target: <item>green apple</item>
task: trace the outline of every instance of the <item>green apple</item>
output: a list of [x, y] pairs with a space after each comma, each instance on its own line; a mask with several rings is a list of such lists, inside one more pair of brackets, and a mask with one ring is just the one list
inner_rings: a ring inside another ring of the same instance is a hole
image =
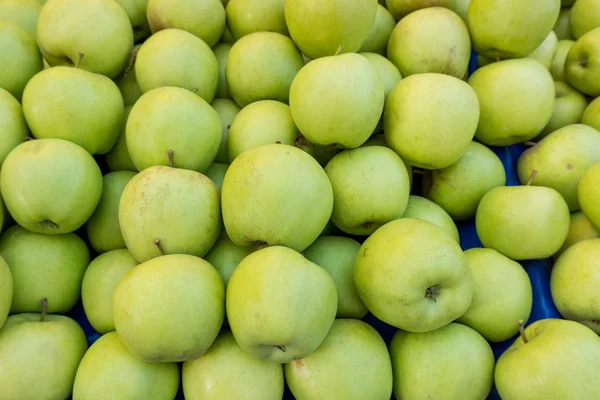
[[229, 167], [229, 164], [224, 164], [215, 162], [209, 166], [209, 168], [205, 171], [204, 175], [212, 180], [216, 185], [220, 192], [221, 191], [225, 175]]
[[12, 275], [9, 267], [1, 255], [0, 256], [0, 331], [3, 326], [10, 311], [13, 294], [13, 284]]
[[388, 9], [395, 18], [398, 21], [405, 17], [409, 14], [418, 10], [431, 7], [443, 7], [454, 10], [458, 0], [387, 0], [386, 3]]
[[219, 79], [216, 93], [215, 95], [216, 99], [231, 99], [231, 95], [228, 86], [226, 76], [226, 66], [227, 58], [231, 49], [232, 45], [227, 43], [219, 43], [213, 47], [212, 50], [217, 60], [219, 68]]
[[220, 273], [226, 289], [229, 281], [232, 274], [241, 261], [247, 256], [255, 250], [250, 247], [242, 247], [235, 244], [229, 237], [224, 230], [215, 244], [204, 258], [207, 261]]
[[505, 146], [530, 140], [536, 137], [552, 117], [555, 95], [554, 84], [551, 74], [542, 64], [535, 60], [527, 58], [519, 59], [496, 62], [479, 69], [472, 74], [468, 81], [477, 94], [481, 108], [479, 124], [475, 135], [476, 139], [484, 144], [494, 146]]
[[115, 288], [122, 277], [130, 270], [139, 264], [126, 249], [117, 249], [102, 254], [91, 261], [84, 273], [81, 290], [81, 299], [86, 316], [94, 329], [101, 334], [107, 333], [115, 330], [113, 315], [113, 303], [112, 298]]
[[571, 31], [571, 27], [570, 16], [571, 8], [561, 8], [558, 18], [553, 29], [557, 36], [558, 40], [569, 40], [573, 39]]
[[290, 38], [279, 33], [273, 32], [257, 32], [246, 35], [234, 43], [227, 58], [225, 71], [227, 83], [231, 96], [240, 107], [244, 107], [252, 102], [260, 100], [276, 100], [287, 104], [290, 96], [290, 87], [294, 78], [304, 65], [301, 54]]
[[229, 28], [226, 23], [223, 34], [220, 39], [220, 43], [232, 44], [236, 41], [233, 37]]
[[570, 7], [574, 4], [576, 0], [561, 0], [561, 7]]
[[578, 198], [582, 210], [595, 227], [600, 228], [600, 206], [599, 208], [600, 200], [600, 161], [588, 169], [581, 179], [578, 188]]
[[83, 400], [92, 400], [100, 398], [120, 399], [133, 398], [141, 398], [150, 400], [171, 399], [175, 397], [179, 388], [180, 371], [176, 363], [148, 363], [139, 360], [129, 353], [116, 332], [110, 332], [97, 340], [89, 349], [84, 356], [77, 370], [73, 390], [73, 398]]
[[29, 133], [29, 130], [24, 117], [21, 105], [9, 92], [4, 89], [0, 88], [0, 130], [2, 133], [2, 139], [0, 143], [0, 167], [1, 167], [7, 155], [16, 147], [25, 141]]
[[556, 96], [553, 113], [551, 119], [536, 139], [541, 139], [561, 128], [574, 124], [579, 124], [583, 114], [588, 104], [586, 97], [565, 82], [555, 81], [555, 94]]
[[586, 239], [599, 238], [600, 236], [600, 229], [596, 228], [590, 221], [582, 211], [571, 213], [570, 222], [569, 233], [560, 250], [552, 256], [554, 260], [558, 259], [563, 252], [575, 244]]
[[476, 228], [478, 236], [485, 247], [494, 249], [513, 260], [522, 260], [541, 259], [551, 257], [562, 245], [568, 234], [570, 217], [568, 205], [560, 193], [549, 187], [527, 185], [523, 186], [498, 187], [491, 190], [483, 197], [478, 207], [476, 215]]
[[4, 161], [0, 175], [0, 185], [4, 202], [8, 210], [17, 223], [30, 231], [48, 234], [59, 234], [72, 232], [81, 227], [93, 213], [100, 199], [102, 190], [102, 174], [93, 157], [83, 148], [73, 143], [60, 139], [41, 139], [24, 142], [11, 151]]
[[555, 55], [551, 64], [550, 69], [551, 74], [555, 81], [559, 81], [566, 82], [565, 69], [565, 64], [568, 53], [575, 41], [566, 39], [564, 40], [560, 40], [557, 44], [557, 49]]
[[273, 100], [260, 100], [245, 106], [235, 117], [230, 126], [227, 139], [227, 143], [229, 162], [231, 162], [241, 154], [246, 151], [260, 146], [266, 144], [275, 143], [279, 143], [292, 146], [301, 134], [294, 123], [289, 105]]
[[439, 7], [432, 7], [418, 10], [413, 12], [401, 19], [392, 32], [387, 48], [387, 56], [399, 69], [403, 77], [423, 73], [442, 73], [461, 79], [467, 71], [471, 53], [471, 44], [468, 30], [463, 20], [455, 13], [447, 8]]
[[553, 31], [551, 31], [543, 42], [531, 53], [526, 57], [534, 59], [538, 61], [548, 69], [550, 69], [553, 60], [557, 50], [558, 39], [556, 33]]
[[465, 220], [474, 216], [480, 202], [484, 195], [492, 189], [506, 184], [506, 175], [504, 167], [501, 161], [495, 153], [485, 146], [472, 140], [467, 151], [453, 164], [445, 168], [431, 171], [431, 175], [425, 175], [423, 192], [425, 196], [440, 206], [455, 220]]
[[570, 14], [570, 23], [572, 36], [576, 40], [580, 38], [585, 34], [600, 26], [600, 3], [595, 0], [578, 0], [572, 6]]
[[346, 53], [357, 52], [366, 40], [375, 19], [378, 4], [377, 0], [355, 0], [351, 2], [340, 2], [336, 0], [286, 0], [284, 5], [285, 19], [292, 38], [302, 52], [311, 59], [334, 55], [339, 52]]
[[37, 23], [41, 7], [37, 0], [3, 0], [0, 4], [0, 20], [11, 22], [17, 25], [24, 30], [35, 39], [37, 32]]
[[184, 362], [182, 370], [182, 382], [185, 398], [189, 400], [222, 399], [246, 399], [279, 400], [283, 398], [284, 386], [283, 368], [279, 363], [268, 360], [258, 359], [244, 352], [236, 342], [231, 332], [224, 332], [219, 335], [210, 349], [203, 355], [197, 359]]
[[533, 181], [533, 185], [553, 188], [563, 196], [571, 211], [576, 211], [580, 209], [577, 193], [579, 182], [590, 166], [600, 161], [600, 132], [588, 126], [580, 124], [572, 124], [559, 129], [550, 134], [535, 146], [524, 152], [519, 159], [517, 169], [520, 182], [525, 185], [535, 169], [537, 173]]
[[600, 57], [600, 27], [587, 33], [577, 40], [569, 50], [565, 63], [565, 75], [568, 82], [579, 91], [592, 97], [596, 97], [600, 95], [600, 63], [597, 62]]
[[455, 323], [451, 323], [435, 331], [423, 333], [415, 333], [399, 331], [394, 335], [390, 347], [391, 360], [394, 373], [394, 394], [396, 399], [445, 399], [449, 400], [486, 399], [493, 385], [494, 369], [494, 355], [490, 346], [481, 335], [469, 327]]
[[358, 52], [363, 53], [376, 53], [385, 56], [387, 49], [389, 39], [396, 25], [396, 21], [389, 11], [382, 5], [378, 3], [375, 19], [367, 37]]
[[225, 10], [220, 0], [147, 0], [147, 16], [149, 25], [152, 33], [171, 28], [180, 29], [191, 33], [204, 41], [210, 47], [214, 46], [219, 40], [224, 30], [226, 17]]
[[544, 319], [533, 323], [525, 329], [521, 337], [515, 340], [512, 346], [501, 355], [497, 362], [495, 372], [495, 385], [502, 400], [521, 400], [562, 399], [566, 400], [595, 399], [600, 389], [600, 382], [597, 378], [597, 371], [600, 367], [600, 338], [590, 329], [576, 322], [557, 319]]
[[285, 363], [305, 357], [315, 351], [324, 340], [332, 325], [336, 315], [338, 299], [335, 283], [328, 272], [308, 260], [294, 250], [281, 246], [273, 246], [258, 250], [244, 258], [232, 274], [227, 287], [226, 300], [227, 317], [234, 337], [239, 346], [247, 353], [256, 358]]
[[330, 274], [334, 281], [336, 286], [338, 298], [337, 318], [353, 318], [360, 319], [364, 317], [368, 311], [365, 305], [361, 301], [354, 283], [353, 273], [354, 263], [361, 245], [356, 241], [350, 238], [338, 236], [320, 236], [316, 241], [303, 252], [304, 257], [323, 268]]
[[115, 144], [111, 150], [103, 155], [109, 170], [114, 172], [119, 171], [132, 171], [137, 172], [137, 169], [132, 161], [127, 148], [126, 137], [126, 126], [128, 118], [132, 108], [132, 106], [126, 106], [124, 109], [124, 116], [119, 136]]
[[333, 188], [334, 204], [331, 220], [338, 228], [347, 233], [367, 236], [373, 233], [381, 226], [391, 221], [402, 217], [406, 208], [410, 192], [410, 184], [407, 170], [401, 158], [392, 149], [381, 146], [368, 146], [343, 151], [334, 157], [327, 165], [325, 169]]
[[58, 315], [46, 315], [44, 310], [41, 314], [37, 313], [13, 315], [9, 317], [0, 333], [0, 386], [3, 390], [1, 396], [6, 399], [65, 399], [70, 397], [72, 390], [77, 368], [87, 349], [86, 337], [80, 326], [73, 320], [67, 317]]
[[460, 317], [456, 321], [474, 329], [490, 342], [501, 342], [509, 339], [518, 333], [519, 328], [515, 321], [522, 320], [528, 322], [532, 307], [532, 287], [528, 275], [522, 266], [493, 249], [473, 248], [464, 252], [473, 275], [475, 284], [473, 300], [468, 310]]
[[422, 73], [402, 79], [394, 88], [387, 100], [384, 113], [384, 131], [386, 143], [408, 163], [413, 166], [430, 169], [438, 169], [447, 167], [456, 162], [469, 147], [477, 128], [480, 115], [477, 94], [466, 82], [454, 77], [437, 73]]
[[[480, 54], [491, 59], [502, 58], [500, 59], [525, 57], [541, 45], [553, 28], [558, 18], [561, 6], [560, 0], [549, 0], [541, 4], [536, 0], [471, 0], [468, 12], [468, 25], [474, 49]], [[502, 85], [511, 87], [513, 85]]]
[[316, 351], [303, 358], [297, 359], [284, 366], [286, 382], [296, 399], [360, 400], [369, 399], [387, 399], [391, 398], [393, 381], [392, 374], [392, 366], [386, 344], [375, 329], [363, 321], [351, 319], [336, 319], [333, 324], [326, 338]]
[[28, 81], [36, 74], [41, 71], [43, 66], [42, 57], [36, 43], [36, 39], [18, 26], [10, 22], [0, 20], [0, 45], [2, 48], [2, 52], [0, 56], [0, 61], [3, 71], [0, 77], [0, 88], [4, 89], [20, 101], [22, 96], [23, 91]]
[[324, 57], [310, 62], [297, 74], [291, 86], [289, 101], [293, 118], [301, 133], [311, 142], [317, 145], [330, 146], [334, 144], [347, 148], [356, 148], [365, 142], [373, 132], [381, 116], [385, 99], [385, 89], [378, 72], [365, 57], [357, 54], [344, 54], [335, 56]]
[[217, 112], [204, 100], [190, 91], [179, 87], [160, 87], [144, 93], [132, 108], [127, 121], [126, 130], [127, 149], [135, 166], [141, 171], [152, 166], [161, 165], [203, 172], [209, 167], [217, 155], [222, 138], [221, 121]]
[[137, 55], [135, 65], [136, 77], [142, 94], [159, 87], [169, 86], [180, 87], [191, 91], [210, 103], [215, 96], [219, 80], [219, 66], [216, 58], [210, 47], [201, 39], [186, 31], [178, 29], [164, 29], [154, 34], [143, 43]]
[[[366, 58], [378, 74], [384, 87], [384, 104], [393, 89], [402, 78], [399, 70], [392, 62], [380, 54], [365, 52], [359, 54]], [[383, 129], [382, 125], [380, 129]]]
[[266, 31], [279, 33], [285, 35], [289, 35], [284, 12], [284, 0], [232, 0], [227, 3], [226, 12], [227, 23], [231, 31], [233, 37], [237, 40], [250, 33]]
[[127, 349], [138, 359], [147, 362], [178, 362], [196, 359], [208, 350], [216, 338], [223, 322], [225, 293], [223, 281], [219, 274], [207, 261], [191, 255], [183, 254], [174, 254], [155, 258], [145, 262], [130, 270], [123, 276], [114, 290], [113, 299], [113, 314], [116, 331]]
[[121, 196], [126, 185], [137, 173], [130, 171], [118, 171], [106, 174], [103, 178], [103, 189], [101, 198], [94, 212], [85, 224], [86, 228], [87, 236], [92, 248], [98, 253], [102, 253], [117, 249], [122, 249], [126, 248], [119, 224], [118, 213]]
[[115, 78], [125, 69], [134, 43], [133, 32], [129, 17], [125, 11], [115, 0], [54, 0], [45, 4], [40, 11], [38, 22], [37, 37], [38, 44], [44, 58], [52, 66], [74, 66], [81, 69]]
[[315, 145], [314, 147], [313, 156], [324, 169], [327, 164], [332, 158], [344, 149], [334, 145], [335, 146], [327, 145]]
[[588, 105], [583, 114], [581, 119], [581, 123], [592, 127], [596, 129], [596, 130], [600, 130], [600, 99], [597, 98], [592, 101]]
[[138, 39], [138, 36], [142, 31], [149, 30], [147, 18], [147, 10], [148, 0], [116, 0], [117, 3], [124, 9], [128, 16], [134, 33], [134, 38]]
[[141, 90], [137, 82], [134, 64], [138, 52], [141, 45], [135, 45], [130, 56], [130, 63], [123, 73], [114, 80], [121, 93], [125, 107], [133, 105], [142, 94]]
[[295, 147], [282, 144], [268, 144], [250, 150], [242, 154], [231, 163], [223, 183], [221, 203], [224, 224], [229, 236], [236, 245], [244, 247], [248, 246], [281, 245], [289, 247], [297, 251], [303, 251], [319, 236], [330, 219], [333, 207], [333, 191], [327, 175], [320, 165], [307, 153]]
[[221, 216], [219, 200], [219, 191], [215, 183], [205, 176], [195, 171], [161, 166], [155, 166], [143, 170], [130, 180], [122, 194], [119, 209], [119, 223], [125, 243], [133, 256], [140, 263], [165, 254], [189, 254], [201, 257], [207, 254], [218, 238], [221, 228]]
[[235, 118], [241, 109], [233, 100], [216, 98], [212, 101], [211, 105], [219, 115], [222, 129], [222, 136], [218, 153], [214, 161], [218, 163], [229, 163], [228, 146], [228, 140], [229, 130]]
[[460, 240], [459, 233], [455, 223], [447, 212], [437, 204], [426, 198], [414, 195], [410, 195], [407, 207], [402, 217], [418, 219], [430, 222], [438, 226], [443, 229], [448, 233], [460, 244]]
[[473, 278], [463, 252], [455, 239], [445, 230], [430, 222], [413, 218], [402, 218], [387, 224], [380, 228], [363, 243], [356, 260], [354, 270], [354, 280], [361, 299], [374, 316], [386, 323], [410, 332], [426, 332], [440, 328], [459, 317], [469, 308], [473, 295]]
[[102, 75], [71, 67], [53, 67], [41, 71], [29, 81], [23, 93], [23, 112], [28, 125], [36, 139], [58, 138], [70, 141], [84, 147], [91, 155], [107, 153], [116, 143], [124, 118], [124, 102], [119, 90], [113, 81]]
[[8, 227], [12, 222], [12, 219], [6, 208], [2, 199], [2, 196], [0, 196], [0, 233], [2, 232], [4, 228]]
[[456, 4], [455, 5], [452, 9], [454, 11], [462, 18], [466, 25], [468, 21], [468, 9], [470, 5], [471, 0], [456, 0]]

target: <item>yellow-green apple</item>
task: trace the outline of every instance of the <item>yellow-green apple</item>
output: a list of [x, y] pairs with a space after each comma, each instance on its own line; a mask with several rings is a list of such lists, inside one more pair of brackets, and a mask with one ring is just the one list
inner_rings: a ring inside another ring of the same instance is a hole
[[586, 239], [599, 238], [600, 236], [600, 230], [594, 226], [582, 211], [571, 213], [570, 222], [569, 233], [560, 250], [552, 256], [555, 262], [563, 252], [575, 244]]
[[553, 30], [556, 34], [559, 40], [568, 40], [573, 39], [571, 31], [571, 27], [570, 16], [571, 8], [561, 8], [560, 12], [554, 27]]
[[456, 0], [456, 4], [455, 5], [452, 9], [462, 18], [465, 23], [466, 25], [468, 21], [468, 9], [470, 5], [470, 0]]
[[3, 257], [0, 254], [0, 331], [3, 326], [10, 311], [13, 294], [13, 283], [11, 271]]
[[565, 82], [555, 81], [555, 95], [556, 97], [552, 117], [548, 123], [537, 137], [538, 140], [543, 138], [561, 128], [574, 124], [579, 124], [583, 114], [588, 104], [586, 97]]
[[220, 39], [220, 43], [232, 44], [236, 41], [233, 37], [229, 28], [226, 23], [223, 34]]
[[0, 143], [0, 168], [10, 151], [25, 141], [29, 133], [29, 130], [24, 117], [21, 105], [9, 92], [4, 89], [0, 88], [0, 130], [2, 133], [2, 139]]
[[578, 188], [578, 199], [582, 210], [595, 227], [600, 228], [600, 161], [589, 168], [585, 173], [581, 179]]
[[211, 105], [219, 115], [221, 123], [222, 135], [219, 150], [215, 159], [214, 162], [219, 163], [229, 163], [228, 146], [228, 140], [229, 130], [233, 121], [241, 109], [233, 100], [217, 98], [212, 101]]
[[382, 5], [378, 3], [375, 19], [367, 37], [358, 52], [363, 53], [376, 53], [385, 56], [387, 51], [388, 42], [393, 30], [396, 25], [396, 21], [389, 11]]
[[565, 63], [565, 75], [568, 83], [581, 92], [590, 96], [595, 97], [600, 96], [600, 62], [597, 61], [600, 59], [600, 26], [582, 36], [573, 44], [568, 53]]
[[550, 69], [553, 60], [557, 50], [557, 46], [558, 40], [556, 33], [553, 31], [551, 31], [543, 42], [531, 53], [526, 57], [534, 59], [538, 61], [548, 69]]
[[596, 0], [578, 0], [572, 6], [570, 14], [570, 24], [572, 36], [576, 40], [580, 38], [585, 34], [596, 28], [600, 27], [600, 3]]
[[551, 74], [555, 81], [559, 81], [566, 82], [565, 69], [565, 65], [567, 56], [570, 49], [575, 42], [575, 41], [567, 39], [563, 40], [560, 40], [557, 45], [557, 49], [551, 65], [550, 70]]
[[124, 9], [128, 16], [134, 33], [134, 38], [135, 42], [150, 36], [150, 29], [148, 25], [147, 14], [147, 10], [148, 0], [116, 0], [117, 3]]
[[212, 180], [216, 185], [220, 192], [222, 188], [224, 178], [230, 164], [216, 163], [211, 164], [204, 175]]
[[35, 0], [5, 0], [0, 3], [0, 20], [11, 22], [19, 26], [35, 39], [37, 32], [37, 23], [42, 4]]
[[265, 31], [278, 33], [289, 36], [289, 32], [286, 23], [284, 9], [284, 0], [232, 0], [227, 3], [226, 10], [226, 17], [228, 26], [234, 39], [237, 40], [246, 35], [251, 33]]
[[473, 295], [473, 278], [465, 257], [458, 243], [447, 231], [427, 221], [413, 218], [401, 218], [387, 224], [380, 228], [363, 243], [356, 259], [354, 270], [354, 280], [360, 297], [371, 313], [382, 321], [401, 329], [412, 332], [426, 332], [440, 328], [459, 317], [469, 308]]
[[437, 204], [430, 200], [421, 196], [411, 195], [408, 202], [406, 209], [402, 217], [419, 219], [430, 222], [442, 228], [448, 233], [460, 244], [460, 240], [458, 230], [450, 215], [441, 207]]
[[411, 13], [421, 9], [432, 7], [443, 7], [454, 10], [458, 0], [387, 0], [386, 5], [388, 9], [395, 18], [398, 21]]
[[123, 98], [124, 106], [132, 106], [142, 94], [141, 90], [137, 81], [135, 70], [135, 59], [141, 45], [135, 45], [130, 56], [130, 62], [124, 72], [113, 80], [119, 89]]
[[132, 171], [137, 172], [137, 169], [133, 163], [129, 154], [126, 141], [126, 126], [128, 118], [132, 108], [132, 106], [126, 106], [124, 109], [124, 116], [119, 136], [115, 144], [111, 150], [103, 155], [109, 170], [114, 172], [121, 171]]
[[224, 230], [215, 244], [204, 258], [207, 261], [220, 273], [226, 289], [230, 278], [236, 268], [243, 259], [255, 250], [255, 249], [248, 247], [242, 247], [234, 244]]
[[219, 43], [213, 47], [212, 50], [217, 60], [219, 68], [219, 79], [215, 96], [215, 100], [220, 99], [231, 99], [231, 95], [228, 86], [226, 76], [226, 66], [227, 58], [231, 49], [232, 45], [227, 43]]
[[600, 130], [600, 99], [598, 97], [592, 101], [588, 105], [583, 114], [581, 119], [581, 123], [592, 127], [596, 129], [596, 130]]

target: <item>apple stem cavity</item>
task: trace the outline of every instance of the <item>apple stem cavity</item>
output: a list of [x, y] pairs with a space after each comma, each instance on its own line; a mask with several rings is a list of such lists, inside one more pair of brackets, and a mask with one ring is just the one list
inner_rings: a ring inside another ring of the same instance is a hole
[[521, 320], [519, 322], [519, 329], [520, 335], [525, 344], [529, 342], [529, 341], [526, 335], [524, 327], [524, 322], [525, 321]]
[[165, 254], [164, 249], [161, 244], [160, 239], [154, 239], [153, 242], [157, 247], [161, 255], [164, 256]]
[[40, 322], [45, 322], [45, 318], [47, 309], [47, 303], [48, 305], [47, 298], [43, 298], [40, 302], [41, 307], [41, 311]]
[[174, 168], [174, 160], [173, 156], [174, 154], [173, 150], [169, 149], [167, 152], [169, 162], [169, 166], [172, 168]]
[[84, 53], [81, 52], [77, 52], [78, 56], [77, 60], [74, 65], [75, 68], [79, 68], [78, 67], [81, 61], [84, 56]]
[[526, 186], [531, 186], [533, 182], [533, 181], [536, 176], [538, 172], [537, 170], [533, 170], [531, 174], [531, 175], [526, 183]]
[[338, 46], [338, 47], [335, 54], [334, 55], [336, 56], [340, 54], [341, 54], [342, 50], [343, 52], [344, 47], [342, 45]]

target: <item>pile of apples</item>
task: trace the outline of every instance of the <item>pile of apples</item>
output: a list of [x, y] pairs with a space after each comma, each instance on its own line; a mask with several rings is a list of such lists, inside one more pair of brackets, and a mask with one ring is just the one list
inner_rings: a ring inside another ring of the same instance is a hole
[[[600, 399], [600, 109], [600, 0], [182, 0], [0, 0], [0, 399], [145, 399], [280, 400], [288, 390], [297, 400], [486, 399], [494, 387], [502, 400]], [[529, 321], [534, 300], [531, 281], [520, 261], [554, 259], [550, 283], [553, 302], [563, 317]], [[495, 150], [512, 145], [528, 147], [515, 165], [520, 185], [507, 186], [507, 172]], [[483, 247], [462, 251], [457, 224], [473, 222]], [[70, 313], [80, 303], [99, 339], [90, 340]], [[385, 323], [396, 332], [390, 342], [364, 319]], [[489, 343], [513, 343], [496, 361]]]

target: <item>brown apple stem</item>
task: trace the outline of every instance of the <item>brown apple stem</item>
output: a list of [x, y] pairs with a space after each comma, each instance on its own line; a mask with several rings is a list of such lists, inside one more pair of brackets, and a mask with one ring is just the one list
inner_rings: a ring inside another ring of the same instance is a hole
[[26, 141], [35, 140], [33, 137], [27, 136], [25, 139]]
[[521, 320], [519, 322], [519, 329], [520, 335], [524, 342], [524, 343], [528, 343], [529, 341], [526, 335], [524, 327], [524, 322], [525, 321]]
[[327, 151], [329, 151], [334, 150], [339, 148], [337, 143], [332, 144], [329, 148], [328, 146]]
[[165, 254], [164, 250], [160, 241], [160, 239], [154, 239], [153, 243], [156, 245], [161, 255], [164, 256]]
[[539, 143], [532, 141], [528, 141], [524, 143], [526, 146], [535, 146]]
[[335, 56], [339, 55], [343, 50], [343, 46], [341, 44], [340, 47], [339, 45], [335, 54]]
[[75, 68], [79, 68], [78, 67], [81, 61], [84, 56], [84, 53], [80, 52], [78, 52], [78, 58], [74, 65]]
[[131, 71], [134, 66], [138, 52], [140, 47], [133, 49], [130, 55], [130, 56], [127, 67], [126, 68], [124, 72], [124, 73], [127, 78], [128, 73]]
[[499, 62], [500, 61], [499, 57], [496, 57], [496, 62]]
[[45, 321], [45, 319], [47, 308], [47, 300], [48, 299], [44, 298], [40, 301], [41, 309], [40, 323]]
[[174, 168], [174, 160], [173, 156], [174, 154], [173, 150], [169, 149], [167, 153], [169, 162], [169, 166], [172, 168]]
[[533, 181], [536, 176], [538, 172], [537, 170], [533, 170], [530, 177], [527, 182], [526, 185], [527, 186], [531, 186]]
[[193, 89], [193, 93], [196, 94], [197, 94], [197, 92], [201, 89], [198, 87], [196, 87]]

